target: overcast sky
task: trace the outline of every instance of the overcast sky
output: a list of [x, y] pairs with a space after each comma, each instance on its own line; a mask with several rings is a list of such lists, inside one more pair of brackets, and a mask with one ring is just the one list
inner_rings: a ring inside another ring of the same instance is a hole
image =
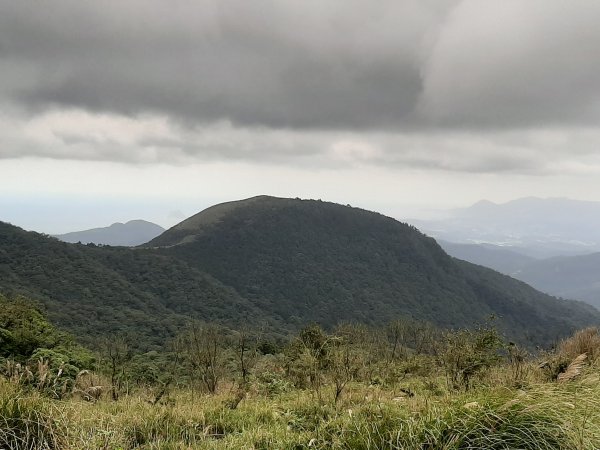
[[376, 2], [352, 0], [149, 0], [57, 1], [0, 0], [0, 220], [51, 234], [143, 217], [167, 227], [211, 204], [261, 194], [322, 199], [374, 209], [402, 219], [437, 209], [464, 206], [483, 198], [500, 202], [524, 196], [558, 196], [600, 201], [600, 2], [585, 0], [381, 0]]

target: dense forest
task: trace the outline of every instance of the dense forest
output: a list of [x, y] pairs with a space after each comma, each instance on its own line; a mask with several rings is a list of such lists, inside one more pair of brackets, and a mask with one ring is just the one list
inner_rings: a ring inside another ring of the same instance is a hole
[[90, 344], [98, 337], [127, 332], [134, 334], [139, 348], [155, 349], [192, 319], [234, 327], [244, 323], [261, 327], [273, 337], [282, 338], [314, 321], [329, 330], [345, 320], [371, 325], [405, 317], [425, 321], [444, 328], [469, 327], [495, 315], [498, 329], [510, 339], [532, 346], [548, 346], [579, 327], [600, 322], [600, 312], [584, 303], [559, 300], [540, 293], [523, 283], [489, 270], [451, 258], [431, 239], [412, 227], [376, 213], [321, 201], [258, 197], [248, 200], [217, 205], [179, 224], [143, 247], [136, 249], [64, 243], [50, 237], [26, 231], [5, 223], [0, 223], [0, 291], [11, 296], [22, 294], [42, 302], [53, 322]]

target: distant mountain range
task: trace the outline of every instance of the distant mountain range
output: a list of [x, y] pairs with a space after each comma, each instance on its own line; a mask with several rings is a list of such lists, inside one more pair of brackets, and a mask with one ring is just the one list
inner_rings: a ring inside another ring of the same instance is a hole
[[577, 328], [600, 323], [600, 312], [585, 303], [557, 299], [541, 293], [523, 283], [489, 269], [452, 258], [433, 240], [413, 227], [377, 213], [327, 202], [259, 196], [246, 200], [215, 205], [184, 221], [139, 248], [101, 247], [66, 243], [0, 222], [0, 293], [24, 294], [43, 302], [57, 325], [68, 328], [86, 342], [93, 343], [98, 336], [120, 332], [136, 333], [133, 344], [146, 348], [161, 344], [191, 318], [217, 322], [232, 326], [250, 325], [261, 326], [270, 333], [286, 334], [314, 321], [328, 328], [346, 320], [379, 325], [403, 316], [429, 321], [442, 327], [472, 326], [494, 315], [498, 327], [511, 339], [531, 345], [548, 345]]
[[461, 244], [439, 241], [440, 245], [450, 255], [460, 259], [491, 268], [525, 282], [539, 290], [560, 297], [582, 300], [600, 308], [600, 253], [574, 256], [559, 256], [543, 259], [536, 259], [531, 257], [503, 247], [486, 244]]
[[473, 244], [455, 243], [442, 240], [437, 240], [441, 247], [451, 256], [476, 264], [491, 268], [507, 275], [514, 276], [521, 271], [528, 265], [533, 264], [539, 260], [518, 251], [510, 247], [506, 247], [489, 244]]
[[488, 267], [523, 281], [544, 292], [558, 296], [583, 300], [600, 308], [600, 203], [556, 198], [552, 199], [524, 198], [503, 204], [481, 201], [470, 207], [451, 211], [446, 219], [434, 221], [409, 221], [436, 238], [447, 253], [460, 259]]
[[515, 251], [524, 255], [536, 258], [546, 258], [556, 256], [570, 256], [600, 252], [600, 202], [581, 201], [559, 198], [542, 199], [532, 197], [519, 199], [502, 204], [496, 204], [485, 200], [467, 208], [450, 211], [447, 218], [442, 220], [428, 221], [415, 219], [409, 221], [427, 234], [444, 241], [466, 244], [491, 244]]
[[125, 223], [115, 223], [107, 227], [97, 228], [87, 230], [67, 233], [53, 236], [63, 241], [71, 243], [81, 243], [85, 244], [90, 243], [117, 246], [137, 246], [145, 243], [163, 233], [166, 230], [160, 226], [150, 222], [142, 220], [132, 220]]

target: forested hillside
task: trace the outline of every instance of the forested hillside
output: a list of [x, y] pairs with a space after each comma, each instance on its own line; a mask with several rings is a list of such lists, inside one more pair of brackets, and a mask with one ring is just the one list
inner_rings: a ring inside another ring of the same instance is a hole
[[246, 319], [257, 323], [269, 321], [260, 311], [230, 288], [196, 269], [190, 268], [185, 262], [146, 251], [65, 243], [44, 235], [25, 231], [8, 224], [0, 223], [0, 292], [10, 295], [23, 294], [43, 302], [54, 323], [71, 331], [85, 342], [93, 342], [96, 336], [117, 332], [130, 333], [137, 336], [134, 342], [146, 345], [160, 345], [191, 317], [204, 320], [221, 321], [234, 325]]
[[5, 223], [0, 224], [0, 292], [10, 295], [25, 294], [44, 303], [53, 322], [91, 343], [96, 336], [127, 331], [137, 336], [135, 343], [142, 347], [161, 345], [188, 320], [197, 319], [235, 326], [243, 324], [261, 327], [272, 334], [286, 334], [314, 321], [330, 328], [342, 321], [381, 324], [403, 316], [428, 321], [442, 327], [472, 326], [494, 315], [500, 328], [508, 337], [535, 345], [547, 345], [576, 328], [600, 322], [600, 312], [582, 303], [561, 301], [540, 293], [516, 280], [451, 258], [433, 240], [412, 227], [376, 213], [326, 202], [258, 197], [252, 199], [215, 206], [183, 222], [152, 241], [144, 248], [133, 249], [63, 243], [54, 238], [26, 231]]
[[149, 243], [149, 247], [162, 246], [156, 251], [184, 260], [229, 285], [264, 310], [277, 313], [287, 324], [313, 320], [330, 326], [341, 320], [358, 320], [369, 323], [376, 323], [400, 315], [407, 315], [445, 327], [469, 326], [495, 314], [505, 332], [522, 337], [527, 335], [536, 343], [543, 342], [580, 322], [595, 322], [599, 316], [596, 310], [580, 303], [559, 301], [536, 291], [522, 283], [492, 271], [484, 271], [472, 265], [458, 262], [446, 254], [435, 241], [412, 227], [376, 213], [326, 202], [261, 196], [244, 201], [227, 203], [210, 208], [183, 222]]

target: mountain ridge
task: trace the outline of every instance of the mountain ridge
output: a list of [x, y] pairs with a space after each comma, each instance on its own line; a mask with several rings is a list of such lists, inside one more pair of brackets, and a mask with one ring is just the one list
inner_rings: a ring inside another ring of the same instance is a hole
[[478, 244], [485, 243], [508, 247], [514, 247], [516, 251], [538, 259], [564, 255], [566, 256], [590, 253], [600, 251], [600, 229], [596, 226], [600, 221], [600, 202], [576, 200], [561, 197], [551, 198], [525, 197], [502, 203], [496, 203], [485, 200], [480, 201], [469, 207], [456, 209], [446, 212], [446, 219], [434, 220], [411, 219], [410, 222], [437, 239], [460, 244]]
[[582, 326], [600, 323], [600, 311], [582, 303], [558, 300], [499, 273], [457, 260], [447, 255], [437, 243], [414, 227], [378, 213], [328, 202], [262, 196], [210, 210], [208, 216], [219, 220], [206, 220], [206, 213], [195, 218], [196, 226], [173, 227], [144, 246], [131, 248], [70, 244], [0, 222], [0, 292], [12, 294], [25, 294], [45, 304], [52, 319], [84, 339], [94, 342], [98, 336], [126, 331], [136, 333], [138, 344], [146, 347], [159, 345], [190, 319], [216, 322], [229, 326], [240, 324], [262, 326], [271, 333], [286, 334], [314, 321], [330, 328], [343, 321], [379, 324], [404, 316], [431, 322], [443, 328], [473, 326], [494, 315], [501, 330], [510, 338], [530, 346], [546, 345]]
[[[312, 320], [334, 316], [347, 321], [358, 315], [367, 321], [382, 320], [387, 314], [413, 314], [416, 318], [433, 321], [443, 326], [464, 326], [473, 318], [478, 305], [482, 307], [477, 320], [496, 313], [493, 303], [483, 306], [476, 301], [477, 293], [486, 290], [472, 278], [468, 282], [462, 271], [483, 273], [466, 263], [457, 263], [444, 252], [434, 240], [422, 234], [414, 227], [378, 213], [316, 200], [284, 199], [264, 196], [236, 204], [235, 213], [221, 214], [218, 226], [213, 223], [199, 232], [189, 228], [185, 231], [170, 229], [147, 245], [152, 246], [163, 244], [159, 251], [177, 257], [234, 287], [240, 294], [261, 304], [268, 304], [281, 315], [307, 317]], [[517, 285], [526, 291], [525, 284], [506, 278], [492, 283]], [[508, 300], [498, 290], [491, 294], [500, 303]], [[361, 300], [368, 297], [372, 303], [369, 308], [362, 308]], [[319, 300], [323, 294], [331, 298], [327, 305]], [[343, 267], [342, 277], [332, 268]], [[520, 292], [524, 297], [535, 296], [532, 292]], [[430, 286], [419, 294], [425, 281]], [[448, 295], [448, 303], [438, 300]], [[307, 301], [311, 307], [300, 307]]]
[[74, 243], [80, 242], [84, 244], [92, 243], [99, 245], [126, 246], [136, 246], [145, 243], [164, 232], [164, 228], [154, 223], [139, 219], [135, 219], [124, 223], [116, 222], [106, 227], [101, 227], [55, 235], [56, 238], [65, 242]]

